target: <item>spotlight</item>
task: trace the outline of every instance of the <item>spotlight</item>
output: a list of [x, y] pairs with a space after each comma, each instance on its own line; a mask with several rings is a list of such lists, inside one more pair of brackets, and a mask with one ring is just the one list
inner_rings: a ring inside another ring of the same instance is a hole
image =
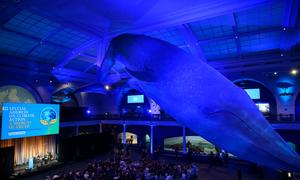
[[52, 83], [52, 80], [49, 80], [49, 83]]
[[292, 176], [291, 172], [288, 172], [288, 177], [291, 178]]
[[89, 115], [91, 114], [91, 110], [87, 109], [89, 110], [86, 110], [86, 114]]
[[277, 72], [272, 73], [275, 75], [277, 75]]
[[148, 111], [150, 114], [152, 112], [150, 108]]
[[298, 71], [297, 69], [293, 69], [289, 72], [293, 75], [297, 75]]
[[284, 56], [282, 52], [280, 55], [282, 58]]
[[105, 89], [108, 90], [112, 89], [111, 88], [109, 85], [105, 85]]

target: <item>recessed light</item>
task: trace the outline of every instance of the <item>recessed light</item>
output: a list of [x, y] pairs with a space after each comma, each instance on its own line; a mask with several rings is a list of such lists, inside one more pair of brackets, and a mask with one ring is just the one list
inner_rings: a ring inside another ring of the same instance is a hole
[[298, 71], [297, 69], [293, 69], [289, 72], [293, 75], [297, 75]]
[[108, 90], [110, 90], [111, 87], [109, 85], [105, 85], [105, 89]]

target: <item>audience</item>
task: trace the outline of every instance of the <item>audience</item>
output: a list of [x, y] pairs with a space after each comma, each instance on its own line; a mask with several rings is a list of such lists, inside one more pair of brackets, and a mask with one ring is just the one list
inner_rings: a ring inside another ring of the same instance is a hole
[[142, 180], [169, 180], [178, 179], [182, 180], [197, 179], [198, 169], [196, 165], [192, 164], [178, 164], [168, 163], [163, 161], [153, 160], [147, 152], [148, 151], [143, 150], [141, 154], [141, 160], [137, 162], [133, 162], [130, 155], [128, 150], [123, 150], [116, 152], [113, 159], [108, 160], [104, 161], [99, 161], [88, 164], [86, 168], [82, 171], [72, 171], [67, 173], [55, 174], [52, 178], [46, 177], [47, 180], [89, 180], [112, 179], [122, 179], [135, 180], [133, 179]]

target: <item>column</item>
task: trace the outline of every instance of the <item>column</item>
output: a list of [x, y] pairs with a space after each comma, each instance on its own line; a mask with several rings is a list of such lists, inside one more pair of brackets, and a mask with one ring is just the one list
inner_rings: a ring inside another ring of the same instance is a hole
[[79, 134], [79, 126], [76, 126], [76, 128], [75, 135], [78, 136]]
[[183, 140], [183, 154], [186, 154], [187, 153], [186, 144], [186, 129], [184, 125], [183, 127], [183, 136], [182, 134]]
[[150, 154], [153, 154], [153, 138], [154, 140], [153, 133], [153, 125], [150, 125]]
[[102, 127], [102, 123], [100, 123], [99, 126], [99, 133], [101, 134], [103, 132]]
[[123, 124], [123, 144], [126, 144], [126, 124]]

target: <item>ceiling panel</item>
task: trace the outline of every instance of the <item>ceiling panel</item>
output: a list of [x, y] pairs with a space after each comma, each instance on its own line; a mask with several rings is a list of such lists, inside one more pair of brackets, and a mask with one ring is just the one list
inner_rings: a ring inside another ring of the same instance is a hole
[[69, 63], [64, 66], [66, 68], [72, 69], [74, 70], [83, 71], [87, 69], [89, 67], [93, 65], [94, 64], [78, 59], [79, 58], [75, 59], [74, 59], [69, 62]]
[[4, 25], [5, 28], [18, 32], [23, 33], [29, 36], [35, 37], [41, 39], [45, 38], [54, 31], [58, 28], [60, 27], [60, 25], [45, 18], [38, 15], [32, 13], [26, 10], [22, 10], [22, 11], [12, 18], [6, 23]]
[[65, 28], [67, 29], [64, 29], [55, 34], [48, 39], [51, 42], [66, 46], [66, 47], [73, 48], [77, 47], [86, 42], [90, 40], [91, 40], [88, 36], [82, 33], [75, 31], [71, 29]]
[[253, 35], [245, 36], [241, 36], [240, 38], [241, 50], [243, 55], [246, 55], [250, 53], [264, 51], [268, 51], [278, 49], [280, 48], [280, 40], [281, 36], [280, 32], [269, 32], [267, 33], [261, 33]]
[[37, 47], [31, 52], [30, 57], [31, 58], [37, 61], [50, 64], [56, 64], [58, 60], [60, 60], [69, 52], [64, 49], [58, 48], [55, 46], [45, 43], [46, 44], [42, 44]]
[[165, 41], [166, 41], [172, 44], [178, 46], [186, 44], [183, 38], [176, 28], [172, 27], [174, 28], [168, 28], [155, 31], [147, 32], [146, 31], [145, 35], [155, 38]]
[[198, 40], [204, 40], [216, 38], [226, 36], [233, 35], [234, 32], [233, 31], [234, 21], [232, 16], [231, 15], [227, 15], [225, 16], [221, 16], [208, 19], [191, 23], [188, 24]]
[[3, 53], [15, 56], [25, 56], [35, 45], [39, 43], [39, 42], [25, 36], [23, 36], [10, 32], [4, 30], [0, 30], [0, 49], [1, 53]]
[[95, 64], [94, 66], [87, 71], [87, 72], [92, 74], [96, 74], [97, 70], [97, 66]]
[[82, 53], [84, 53], [88, 55], [90, 55], [96, 57], [97, 57], [97, 45], [93, 45], [92, 47], [87, 50]]
[[232, 57], [236, 57], [237, 55], [237, 49], [235, 39], [227, 39], [229, 40], [225, 40], [212, 43], [209, 43], [201, 46], [203, 50], [203, 52], [205, 56], [208, 60], [214, 60], [226, 58]]
[[284, 16], [284, 8], [285, 6], [284, 1], [278, 1], [270, 3], [243, 11], [235, 13], [235, 15], [237, 23], [237, 27], [239, 32], [246, 32], [273, 27], [276, 27], [281, 26]]

